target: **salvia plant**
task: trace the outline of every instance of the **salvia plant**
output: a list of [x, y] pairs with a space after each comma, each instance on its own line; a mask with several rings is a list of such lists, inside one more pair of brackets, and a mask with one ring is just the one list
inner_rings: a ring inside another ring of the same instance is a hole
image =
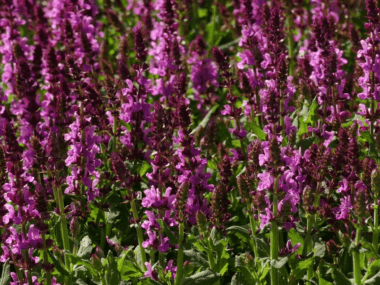
[[380, 196], [380, 1], [370, 0], [218, 0], [0, 0], [0, 267], [0, 285], [92, 285], [152, 284], [265, 285], [350, 285], [380, 284], [379, 218]]

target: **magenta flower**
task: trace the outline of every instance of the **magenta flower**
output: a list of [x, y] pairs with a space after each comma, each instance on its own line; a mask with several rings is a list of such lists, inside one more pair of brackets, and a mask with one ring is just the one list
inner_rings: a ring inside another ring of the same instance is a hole
[[170, 187], [167, 188], [163, 197], [161, 198], [160, 199], [161, 194], [159, 189], [152, 186], [151, 188], [144, 191], [145, 195], [145, 196], [142, 201], [142, 206], [147, 208], [150, 207], [158, 209], [159, 208], [165, 208], [172, 209], [174, 206], [175, 195], [170, 195], [172, 188]]

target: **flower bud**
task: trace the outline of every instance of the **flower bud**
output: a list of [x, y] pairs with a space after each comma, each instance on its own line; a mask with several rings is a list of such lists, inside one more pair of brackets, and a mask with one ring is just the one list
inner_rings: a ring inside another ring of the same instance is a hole
[[197, 225], [199, 229], [200, 233], [205, 233], [206, 231], [207, 219], [205, 214], [200, 210], [198, 210], [196, 214], [196, 217]]
[[[180, 187], [178, 190], [176, 197], [176, 201], [175, 206], [177, 210], [178, 211], [183, 213], [184, 209], [188, 199], [189, 190], [189, 186], [188, 182], [184, 182]], [[181, 220], [181, 217], [180, 218]], [[182, 218], [183, 220], [183, 217]]]
[[302, 205], [305, 212], [309, 212], [310, 208], [311, 206], [312, 208], [314, 200], [314, 196], [313, 194], [310, 186], [308, 185], [304, 188], [302, 198]]
[[250, 202], [250, 192], [249, 181], [242, 175], [240, 175], [237, 179], [237, 183], [239, 192], [243, 203], [248, 202]]
[[371, 179], [372, 190], [375, 196], [375, 197], [379, 198], [380, 192], [380, 170], [379, 168], [375, 168], [372, 172]]
[[113, 152], [111, 154], [111, 164], [114, 171], [117, 176], [117, 179], [120, 181], [125, 181], [127, 173], [127, 171], [126, 167], [124, 163], [121, 159], [119, 155]]

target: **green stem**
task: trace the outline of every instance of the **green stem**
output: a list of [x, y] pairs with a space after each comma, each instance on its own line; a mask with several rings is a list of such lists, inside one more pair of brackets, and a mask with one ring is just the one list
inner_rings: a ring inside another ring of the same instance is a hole
[[[313, 228], [313, 224], [314, 220], [312, 215], [310, 214], [308, 214], [307, 221], [307, 236], [305, 240], [304, 250], [303, 253], [304, 256], [308, 253], [312, 251], [313, 246], [311, 236], [311, 232]], [[313, 276], [313, 268], [311, 265], [307, 270], [307, 280], [310, 280]], [[308, 281], [307, 284], [307, 285], [311, 285], [312, 283]]]
[[[64, 253], [64, 257], [65, 265], [68, 271], [71, 272], [71, 268], [70, 259], [67, 253], [71, 251], [70, 249], [70, 245], [67, 227], [67, 223], [65, 214], [64, 213], [64, 204], [62, 191], [60, 187], [56, 187], [58, 188], [54, 188], [54, 193], [57, 205], [58, 204], [59, 209], [61, 222], [61, 232], [63, 241], [64, 249], [66, 252]], [[64, 279], [69, 283], [64, 282], [66, 283], [64, 284], [71, 284], [71, 274], [68, 278], [69, 280]]]
[[[105, 252], [106, 233], [106, 219], [104, 211], [102, 209], [98, 210], [102, 212], [103, 228], [102, 226], [101, 237], [100, 246], [103, 250]], [[99, 222], [95, 223], [96, 226], [100, 225], [99, 224]]]
[[[359, 254], [357, 247], [354, 251], [353, 252], [353, 258], [354, 276], [355, 283], [356, 285], [360, 285], [362, 284], [361, 280], [362, 278], [361, 274], [360, 261], [360, 252]], [[360, 223], [357, 227], [356, 232], [356, 239], [355, 243], [356, 247], [358, 246], [359, 242], [361, 238], [361, 227]]]
[[156, 250], [155, 249], [151, 249], [149, 254], [150, 256], [150, 263], [153, 264], [155, 263], [155, 252]]
[[179, 285], [182, 284], [183, 274], [183, 245], [182, 245], [184, 234], [184, 225], [182, 221], [179, 226], [179, 245], [178, 252], [177, 265], [177, 269], [175, 281], [175, 285]]
[[[24, 277], [19, 267], [15, 265], [13, 266], [15, 266], [16, 273], [17, 277], [20, 282], [20, 283], [24, 281]], [[13, 259], [13, 264], [16, 264], [15, 263], [15, 262]]]
[[[379, 244], [379, 209], [377, 203], [374, 207], [374, 222], [373, 239], [372, 241], [373, 247], [376, 253], [378, 252]], [[377, 199], [375, 199], [375, 202], [377, 202]]]
[[[279, 232], [277, 222], [274, 220], [272, 223], [270, 235], [270, 257], [271, 261], [273, 260], [277, 260], [279, 256]], [[274, 219], [276, 219], [278, 206], [277, 203], [277, 199], [278, 177], [275, 177], [274, 185], [273, 204], [273, 213]], [[270, 269], [271, 281], [271, 285], [279, 285], [278, 270], [273, 266], [272, 265]]]
[[257, 249], [256, 241], [255, 236], [256, 238], [256, 226], [255, 221], [253, 217], [253, 213], [250, 213], [250, 224], [252, 233], [253, 241], [253, 249], [255, 257], [255, 261], [257, 261], [259, 257]]
[[134, 197], [131, 195], [130, 194], [131, 200], [131, 202], [130, 202], [133, 214], [134, 219], [137, 224], [137, 230], [138, 240], [141, 258], [142, 264], [143, 269], [146, 270], [145, 264], [146, 260], [146, 255], [145, 250], [142, 245], [143, 241], [143, 235], [140, 224], [138, 223], [139, 219], [139, 218], [138, 214]]
[[[44, 265], [45, 265], [47, 269], [48, 262], [48, 255], [46, 245], [46, 239], [45, 234], [42, 234], [43, 248]], [[46, 273], [46, 284], [49, 285], [51, 284], [51, 273], [52, 272], [48, 271]]]
[[210, 268], [212, 271], [215, 267], [215, 259], [213, 253], [212, 247], [210, 241], [208, 237], [206, 237], [207, 244], [209, 248], [208, 247], [207, 253], [210, 266]]
[[[292, 22], [292, 18], [291, 13], [287, 18], [288, 34], [288, 38], [287, 38], [289, 49], [288, 58], [289, 56], [289, 75], [292, 76], [294, 75], [294, 41], [293, 37], [292, 26], [294, 26]], [[292, 12], [290, 11], [289, 11], [290, 13]]]

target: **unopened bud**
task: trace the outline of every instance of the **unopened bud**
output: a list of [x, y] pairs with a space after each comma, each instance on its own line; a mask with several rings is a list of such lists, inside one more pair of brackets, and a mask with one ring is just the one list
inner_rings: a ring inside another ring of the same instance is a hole
[[198, 228], [201, 233], [205, 233], [206, 231], [206, 227], [207, 219], [205, 214], [200, 210], [198, 210], [196, 214], [196, 219]]
[[250, 190], [248, 182], [244, 176], [242, 175], [240, 175], [237, 179], [237, 183], [239, 192], [241, 196], [241, 199], [245, 201], [242, 202], [249, 202], [250, 194]]
[[372, 172], [371, 178], [371, 182], [372, 190], [375, 196], [376, 197], [378, 198], [380, 194], [380, 170], [379, 168], [375, 168]]

